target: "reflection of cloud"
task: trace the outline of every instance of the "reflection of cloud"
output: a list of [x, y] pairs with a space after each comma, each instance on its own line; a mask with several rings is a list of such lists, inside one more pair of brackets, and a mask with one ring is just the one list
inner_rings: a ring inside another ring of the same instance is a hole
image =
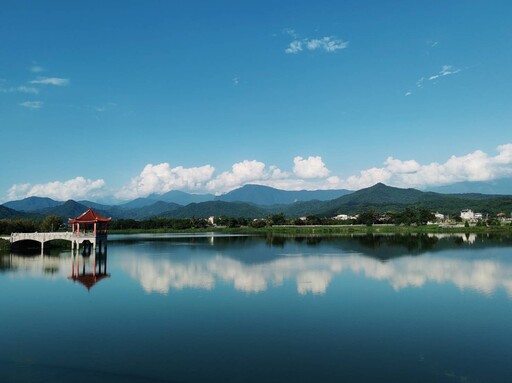
[[186, 261], [178, 262], [167, 259], [154, 260], [140, 257], [126, 258], [123, 267], [135, 278], [139, 280], [145, 291], [166, 293], [171, 289], [196, 288], [212, 289], [217, 281], [232, 283], [235, 289], [241, 291], [255, 293], [267, 290], [269, 285], [281, 285], [286, 279], [297, 279], [297, 291], [302, 295], [308, 292], [317, 293], [324, 293], [335, 271], [341, 271], [341, 256], [283, 257], [265, 264], [245, 264], [235, 259], [218, 255], [211, 258], [190, 259]]
[[196, 288], [212, 289], [217, 281], [231, 282], [236, 290], [255, 293], [265, 291], [272, 285], [280, 285], [287, 280], [296, 280], [298, 294], [323, 294], [334, 277], [344, 271], [360, 274], [371, 279], [388, 282], [395, 290], [413, 287], [421, 287], [430, 282], [439, 284], [450, 283], [461, 289], [469, 289], [489, 294], [502, 287], [512, 297], [512, 266], [495, 260], [477, 259], [464, 259], [428, 256], [399, 258], [386, 262], [359, 255], [331, 255], [301, 256], [293, 257], [287, 256], [262, 264], [246, 264], [234, 259], [219, 255], [211, 258], [196, 258], [178, 262], [167, 259], [154, 260], [138, 256], [125, 259], [124, 268], [135, 278], [139, 280], [145, 291], [166, 293], [171, 289]]

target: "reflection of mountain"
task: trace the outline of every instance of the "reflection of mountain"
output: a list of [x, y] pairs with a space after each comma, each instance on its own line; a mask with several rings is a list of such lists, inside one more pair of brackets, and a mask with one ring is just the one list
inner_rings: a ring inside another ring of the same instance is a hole
[[217, 253], [213, 256], [182, 258], [151, 258], [140, 254], [124, 256], [123, 267], [133, 278], [137, 278], [146, 292], [168, 293], [172, 289], [196, 288], [212, 290], [218, 282], [232, 284], [236, 290], [255, 293], [264, 291], [273, 286], [278, 286], [287, 281], [294, 281], [298, 294], [315, 293], [325, 293], [332, 279], [338, 277], [343, 273], [351, 273], [375, 280], [388, 282], [395, 290], [413, 287], [422, 287], [427, 283], [452, 284], [461, 289], [470, 289], [491, 295], [497, 288], [503, 288], [512, 297], [512, 259], [463, 258], [428, 255], [417, 257], [407, 257], [395, 258], [386, 262], [357, 254], [329, 254], [305, 255], [300, 253], [288, 254], [264, 263], [250, 264]]
[[343, 236], [274, 236], [270, 235], [265, 237], [240, 235], [236, 236], [215, 234], [189, 235], [164, 234], [118, 235], [109, 236], [109, 241], [127, 245], [138, 245], [142, 241], [166, 249], [173, 246], [186, 246], [193, 251], [200, 252], [205, 246], [214, 247], [224, 255], [236, 258], [248, 263], [260, 263], [279, 258], [284, 249], [299, 249], [303, 252], [315, 254], [321, 252], [359, 253], [374, 258], [385, 260], [402, 256], [419, 255], [426, 253], [436, 253], [454, 249], [468, 251], [485, 248], [506, 247], [512, 247], [512, 237], [499, 235], [455, 234], [432, 234], [406, 234], [402, 235], [388, 234], [370, 234], [364, 235], [358, 234]]

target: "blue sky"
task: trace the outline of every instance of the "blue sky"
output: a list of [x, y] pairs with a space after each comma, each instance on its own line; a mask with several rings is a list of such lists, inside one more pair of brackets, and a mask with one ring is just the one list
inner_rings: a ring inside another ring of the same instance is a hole
[[55, 198], [127, 199], [172, 190], [221, 193], [247, 183], [259, 183], [287, 189], [360, 188], [380, 181], [397, 186], [426, 187], [468, 180], [488, 180], [512, 175], [511, 91], [512, 75], [512, 4], [507, 1], [342, 1], [289, 2], [261, 1], [73, 1], [3, 1], [0, 10], [0, 117], [3, 171], [0, 180], [0, 201], [42, 194]]

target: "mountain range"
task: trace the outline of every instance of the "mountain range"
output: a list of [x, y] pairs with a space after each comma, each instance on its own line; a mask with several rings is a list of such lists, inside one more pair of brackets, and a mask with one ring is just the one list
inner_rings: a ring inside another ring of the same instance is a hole
[[[89, 208], [95, 209], [99, 214], [116, 219], [145, 219], [153, 217], [183, 218], [192, 217], [225, 216], [257, 218], [280, 212], [288, 216], [302, 216], [313, 215], [329, 217], [339, 214], [355, 214], [370, 209], [381, 211], [403, 210], [407, 207], [420, 207], [448, 214], [457, 214], [461, 210], [467, 208], [484, 213], [493, 214], [500, 212], [512, 213], [512, 195], [504, 195], [470, 193], [448, 194], [392, 187], [379, 183], [373, 186], [353, 192], [346, 190], [287, 191], [259, 185], [247, 185], [221, 196], [215, 196], [207, 194], [197, 195], [174, 191], [162, 195], [136, 199], [120, 205], [105, 205], [86, 200], [78, 201], [71, 200], [63, 202], [41, 197], [30, 197], [20, 200], [8, 202], [0, 206], [0, 218], [32, 217], [37, 218], [54, 213], [64, 218], [76, 217]], [[173, 202], [177, 200], [182, 202], [199, 201], [182, 204]]]

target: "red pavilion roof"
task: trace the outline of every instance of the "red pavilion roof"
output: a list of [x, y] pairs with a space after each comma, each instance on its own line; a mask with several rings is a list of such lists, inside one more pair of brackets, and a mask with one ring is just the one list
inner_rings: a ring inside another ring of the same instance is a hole
[[88, 223], [103, 222], [107, 222], [111, 221], [111, 218], [106, 218], [101, 216], [91, 209], [90, 209], [86, 211], [86, 212], [79, 216], [73, 219], [69, 219], [68, 222], [71, 223]]

